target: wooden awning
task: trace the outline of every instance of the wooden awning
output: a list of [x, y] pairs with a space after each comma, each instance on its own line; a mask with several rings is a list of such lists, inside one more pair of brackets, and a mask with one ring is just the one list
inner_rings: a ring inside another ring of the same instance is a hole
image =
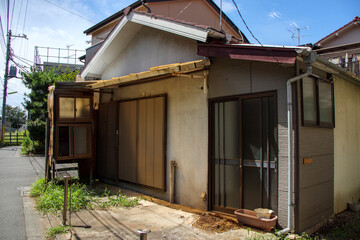
[[186, 74], [194, 72], [203, 70], [207, 68], [211, 65], [210, 60], [206, 59], [207, 60], [200, 60], [182, 63], [176, 63], [172, 64], [153, 67], [149, 69], [149, 71], [142, 72], [136, 73], [132, 73], [128, 75], [120, 77], [115, 77], [109, 80], [99, 80], [94, 83], [89, 85], [90, 88], [95, 89], [108, 88], [112, 88], [124, 85], [129, 85], [137, 83], [150, 81], [157, 80], [163, 78], [177, 76], [182, 76], [182, 74]]

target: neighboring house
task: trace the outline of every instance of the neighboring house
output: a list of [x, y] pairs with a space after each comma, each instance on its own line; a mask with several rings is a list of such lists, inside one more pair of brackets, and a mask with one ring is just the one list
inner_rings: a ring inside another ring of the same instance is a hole
[[[334, 174], [334, 209], [335, 213], [339, 213], [347, 208], [347, 201], [359, 201], [360, 193], [359, 189], [360, 183], [360, 179], [356, 174], [360, 169], [360, 164], [359, 162], [360, 150], [352, 153], [348, 149], [360, 149], [359, 140], [357, 135], [357, 131], [353, 131], [352, 125], [359, 121], [356, 114], [352, 117], [351, 108], [356, 113], [358, 108], [359, 97], [355, 89], [352, 95], [345, 98], [341, 97], [340, 93], [343, 88], [345, 83], [339, 83], [335, 93], [335, 103], [339, 102], [337, 112], [346, 106], [351, 107], [340, 114], [336, 114], [336, 121], [345, 121], [349, 124], [337, 125], [334, 132], [334, 149], [335, 153]], [[315, 43], [314, 49], [321, 57], [349, 71], [359, 77], [360, 71], [359, 63], [360, 59], [360, 17], [355, 17], [352, 21]], [[357, 125], [355, 129], [360, 128]], [[335, 86], [338, 84], [335, 81]]]
[[[204, 25], [215, 29], [220, 30], [220, 15], [222, 20], [221, 23], [222, 31], [231, 36], [238, 38], [241, 42], [250, 43], [245, 36], [229, 18], [224, 13], [220, 13], [220, 8], [211, 0], [145, 0], [147, 1], [139, 0], [129, 6], [129, 8], [144, 12], [149, 12], [166, 17]], [[128, 9], [124, 9], [107, 18], [83, 32], [87, 35], [91, 35], [91, 46], [86, 51], [85, 62], [88, 62], [89, 60], [114, 28], [119, 21], [124, 16], [124, 12]], [[146, 1], [146, 5], [142, 4]]]
[[[59, 163], [79, 161], [81, 175], [91, 177], [95, 176], [109, 183], [124, 187], [179, 204], [205, 210], [218, 211], [232, 214], [238, 208], [252, 209], [262, 207], [273, 209], [279, 217], [279, 227], [298, 232], [311, 231], [334, 213], [334, 156], [350, 162], [342, 167], [349, 170], [349, 178], [354, 179], [354, 190], [360, 187], [357, 177], [360, 130], [358, 126], [360, 111], [358, 102], [360, 94], [360, 79], [316, 55], [310, 48], [304, 47], [263, 46], [244, 43], [244, 39], [226, 34], [212, 27], [140, 11], [128, 8], [113, 27], [111, 32], [88, 61], [76, 83], [57, 83], [49, 95], [49, 143], [48, 170], [52, 161]], [[351, 198], [360, 197], [353, 190]], [[338, 128], [338, 140], [333, 140]], [[102, 79], [92, 81], [85, 79]]]
[[360, 62], [360, 19], [357, 15], [352, 21], [330, 34], [315, 43], [314, 50], [322, 57], [330, 61], [335, 64], [340, 66], [353, 73], [359, 77], [360, 71], [359, 60]]

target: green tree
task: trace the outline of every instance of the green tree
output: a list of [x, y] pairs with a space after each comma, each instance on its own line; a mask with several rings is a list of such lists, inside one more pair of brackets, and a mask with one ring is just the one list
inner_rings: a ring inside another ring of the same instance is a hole
[[11, 127], [14, 128], [18, 128], [22, 126], [22, 125], [26, 123], [26, 111], [22, 109], [19, 107], [13, 107], [9, 105], [6, 105], [6, 120], [11, 123]]
[[25, 86], [31, 90], [29, 94], [26, 94], [25, 103], [23, 104], [25, 108], [29, 113], [28, 126], [29, 135], [31, 140], [35, 142], [39, 146], [39, 150], [43, 148], [45, 140], [45, 130], [47, 111], [47, 100], [48, 90], [49, 86], [53, 85], [57, 82], [66, 82], [75, 81], [78, 70], [72, 71], [68, 68], [64, 70], [60, 66], [58, 69], [52, 68], [47, 68], [42, 71], [35, 68], [31, 68], [30, 72], [22, 74], [24, 77], [23, 82]]

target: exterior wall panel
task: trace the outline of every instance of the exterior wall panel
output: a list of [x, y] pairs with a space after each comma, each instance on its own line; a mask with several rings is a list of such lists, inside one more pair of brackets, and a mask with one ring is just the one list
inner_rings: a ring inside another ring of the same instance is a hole
[[292, 66], [281, 65], [274, 63], [266, 63], [237, 60], [223, 59], [212, 59], [212, 64], [209, 75], [209, 98], [255, 93], [275, 90], [277, 93], [277, 105], [278, 135], [277, 137], [278, 143], [278, 213], [280, 226], [285, 227], [287, 220], [287, 183], [288, 177], [287, 172], [287, 127], [286, 94], [286, 80], [294, 76], [294, 70]]
[[360, 104], [360, 87], [338, 77], [334, 77], [335, 105], [335, 121], [336, 126], [334, 130], [334, 154], [335, 158], [334, 201], [334, 209], [335, 213], [339, 213], [347, 208], [347, 202], [352, 201], [359, 201], [360, 195], [360, 179], [359, 175], [360, 171]]
[[[301, 81], [298, 81], [298, 116], [299, 128], [298, 145], [299, 149], [298, 156], [298, 186], [299, 184], [297, 210], [298, 208], [296, 231], [301, 232], [306, 231], [310, 233], [314, 230], [311, 229], [317, 224], [319, 224], [327, 218], [332, 215], [334, 203], [333, 199], [334, 189], [334, 131], [332, 128], [306, 127], [302, 126], [302, 113], [301, 108], [302, 101], [301, 90]], [[326, 80], [326, 73], [313, 68], [314, 73]], [[304, 158], [312, 158], [312, 163], [304, 164]], [[305, 71], [302, 65], [301, 69]]]

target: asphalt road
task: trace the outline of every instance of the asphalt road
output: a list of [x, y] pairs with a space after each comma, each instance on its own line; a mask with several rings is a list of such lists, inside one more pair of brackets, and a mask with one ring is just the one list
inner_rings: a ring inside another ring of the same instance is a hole
[[6, 147], [0, 149], [0, 239], [14, 239], [19, 240], [26, 239], [25, 223], [23, 209], [23, 201], [18, 188], [29, 186], [36, 180], [37, 176], [33, 166], [29, 158], [27, 157], [20, 157], [19, 150], [20, 152], [20, 147]]

